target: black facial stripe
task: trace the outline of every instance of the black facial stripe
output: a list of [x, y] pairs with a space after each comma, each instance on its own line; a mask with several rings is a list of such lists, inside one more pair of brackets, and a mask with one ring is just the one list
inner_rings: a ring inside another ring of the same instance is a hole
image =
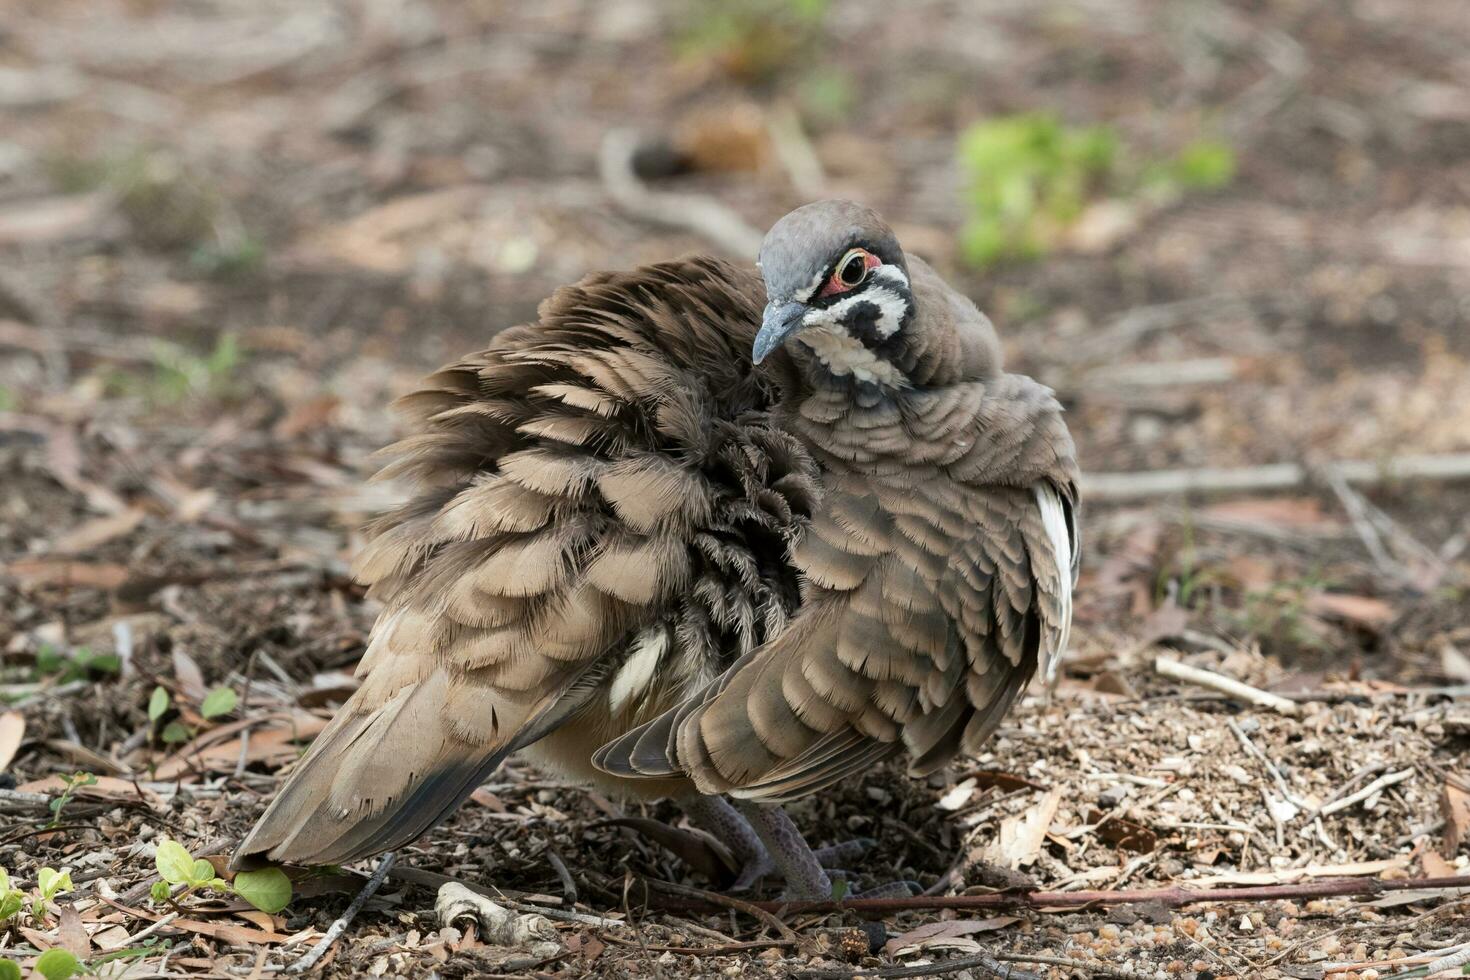
[[862, 300], [852, 305], [847, 311], [841, 322], [849, 335], [858, 340], [868, 349], [876, 348], [884, 339], [878, 332], [878, 322], [883, 313], [878, 304], [869, 300]]

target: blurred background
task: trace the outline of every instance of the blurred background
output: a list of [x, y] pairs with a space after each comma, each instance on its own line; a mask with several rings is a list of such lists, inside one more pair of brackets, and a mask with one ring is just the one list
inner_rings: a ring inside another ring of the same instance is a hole
[[[1090, 482], [1087, 561], [1065, 690], [1127, 700], [1148, 672], [1143, 651], [1160, 642], [1253, 683], [1289, 691], [1470, 683], [1470, 613], [1465, 591], [1470, 423], [1470, 22], [1463, 0], [584, 0], [8, 0], [0, 17], [0, 650], [5, 698], [25, 709], [32, 732], [115, 746], [141, 725], [159, 752], [160, 719], [142, 713], [155, 681], [184, 701], [243, 671], [316, 690], [315, 705], [340, 697], [374, 614], [344, 572], [362, 520], [386, 498], [360, 481], [397, 428], [386, 406], [425, 373], [528, 317], [553, 289], [591, 272], [708, 250], [749, 262], [761, 231], [793, 206], [823, 196], [869, 203], [997, 323], [1011, 364], [1059, 390], [1088, 474], [1131, 474]], [[1428, 456], [1430, 472], [1356, 487], [1312, 476], [1324, 462]], [[1135, 474], [1202, 467], [1243, 472], [1231, 495], [1186, 498]], [[16, 763], [29, 778], [76, 764], [63, 752], [26, 748]], [[123, 642], [138, 676], [113, 683]], [[1307, 472], [1253, 470], [1287, 462]]]

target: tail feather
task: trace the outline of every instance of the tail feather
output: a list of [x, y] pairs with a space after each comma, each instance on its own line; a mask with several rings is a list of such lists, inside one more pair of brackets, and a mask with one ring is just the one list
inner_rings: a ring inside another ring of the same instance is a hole
[[[547, 701], [522, 707], [495, 701], [489, 692], [466, 691], [441, 670], [425, 680], [405, 686], [380, 708], [364, 710], [350, 700], [293, 770], [285, 786], [231, 858], [234, 868], [257, 862], [261, 856], [272, 861], [303, 865], [342, 864], [407, 845], [448, 816], [513, 752], [545, 736], [573, 715], [597, 689], [596, 671], [588, 671]], [[492, 743], [465, 739], [462, 715], [468, 712], [496, 715], [505, 736]]]

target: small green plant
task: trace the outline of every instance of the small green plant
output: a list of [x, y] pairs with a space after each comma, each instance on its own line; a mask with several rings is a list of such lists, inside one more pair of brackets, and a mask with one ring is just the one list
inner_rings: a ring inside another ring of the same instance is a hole
[[[73, 887], [69, 872], [59, 872], [49, 867], [42, 867], [38, 873], [37, 880], [37, 897], [32, 901], [31, 912], [32, 918], [38, 921], [45, 915], [45, 903], [53, 900], [56, 896], [72, 891]], [[91, 779], [95, 783], [95, 776]]]
[[238, 700], [234, 690], [228, 687], [220, 686], [210, 691], [202, 701], [200, 712], [205, 719], [212, 719], [228, 714], [234, 710]]
[[83, 971], [83, 966], [74, 954], [60, 947], [54, 947], [42, 953], [37, 959], [34, 965], [35, 970], [47, 980], [67, 980]]
[[[151, 887], [150, 896], [155, 903], [170, 903], [177, 907], [179, 901], [188, 895], [201, 889], [236, 895], [262, 911], [273, 914], [282, 910], [290, 901], [292, 892], [289, 878], [278, 868], [272, 867], [238, 873], [233, 884], [219, 877], [209, 861], [194, 858], [184, 846], [176, 841], [166, 838], [158, 844], [155, 863], [161, 879]], [[181, 887], [182, 891], [174, 894], [174, 887]]]
[[24, 906], [25, 898], [25, 893], [19, 889], [11, 886], [8, 872], [0, 866], [0, 923], [4, 923], [18, 914]]
[[[156, 686], [150, 696], [147, 711], [149, 722], [156, 729], [163, 723], [157, 737], [167, 745], [187, 741], [198, 733], [177, 718], [168, 718], [172, 702], [170, 693], [163, 686]], [[239, 699], [234, 690], [226, 686], [219, 686], [207, 693], [200, 706], [200, 714], [208, 721], [230, 714], [235, 708]]]
[[1092, 192], [1111, 174], [1117, 150], [1116, 136], [1106, 127], [1073, 128], [1062, 125], [1055, 117], [1042, 113], [989, 120], [972, 126], [960, 138], [960, 159], [969, 179], [970, 219], [962, 231], [962, 247], [969, 262], [982, 267], [1004, 258], [1031, 258], [1041, 255], [1058, 230], [1077, 218]]
[[1115, 132], [1107, 126], [1070, 127], [1048, 113], [1000, 117], [972, 125], [959, 138], [959, 161], [967, 182], [968, 217], [961, 231], [961, 249], [968, 262], [981, 268], [1003, 260], [1035, 258], [1045, 254], [1096, 197], [1106, 194], [1123, 197], [1147, 194], [1166, 199], [1187, 191], [1218, 188], [1234, 177], [1235, 157], [1230, 147], [1215, 140], [1193, 142], [1172, 159], [1141, 164], [1129, 160]]
[[96, 679], [102, 676], [119, 674], [121, 667], [120, 658], [113, 654], [98, 654], [83, 646], [68, 652], [48, 644], [41, 644], [35, 656], [34, 679], [38, 680], [54, 676], [59, 683]]
[[[63, 774], [59, 777], [65, 786], [62, 793], [47, 804], [53, 816], [47, 825], [48, 829], [60, 825], [63, 811], [79, 790], [97, 783], [97, 776], [91, 773], [78, 771], [69, 775]], [[66, 885], [69, 890], [70, 883], [68, 878]]]
[[[69, 872], [58, 872], [50, 867], [43, 867], [38, 871], [36, 894], [30, 899], [29, 912], [32, 920], [40, 922], [46, 914], [46, 904], [60, 895], [73, 891], [73, 886]], [[8, 873], [4, 868], [0, 868], [0, 924], [15, 917], [26, 907], [26, 892], [11, 885]]]
[[212, 351], [201, 356], [179, 345], [155, 339], [150, 352], [151, 367], [141, 370], [116, 370], [106, 376], [105, 381], [110, 394], [139, 398], [154, 408], [174, 406], [190, 398], [226, 399], [236, 394], [235, 373], [241, 362], [241, 354], [237, 338], [232, 333], [220, 334]]

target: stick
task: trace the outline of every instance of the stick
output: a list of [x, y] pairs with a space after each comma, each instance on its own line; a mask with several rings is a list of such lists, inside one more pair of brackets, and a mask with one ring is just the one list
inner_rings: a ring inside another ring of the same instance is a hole
[[604, 136], [599, 159], [599, 169], [607, 194], [619, 208], [635, 218], [696, 233], [726, 252], [750, 260], [759, 252], [763, 235], [732, 210], [713, 198], [702, 195], [653, 192], [633, 172], [632, 160], [638, 145], [637, 135], [627, 130], [612, 130]]
[[395, 861], [396, 853], [389, 851], [382, 859], [372, 875], [341, 917], [334, 921], [320, 941], [304, 956], [289, 968], [287, 972], [296, 973], [304, 973], [315, 965], [342, 934], [371, 896], [379, 887]]
[[1376, 780], [1357, 792], [1322, 807], [1318, 816], [1327, 816], [1352, 806], [1368, 798], [1387, 787], [1406, 780], [1412, 776], [1415, 771], [1412, 767], [1398, 772], [1385, 775]]
[[[1001, 980], [1042, 980], [1037, 975], [1002, 965], [995, 956], [979, 954], [974, 956], [946, 960], [935, 963], [865, 970], [855, 969], [822, 969], [799, 971], [793, 975], [800, 980], [847, 980], [853, 978], [880, 978], [887, 979], [938, 976], [978, 968]], [[1017, 956], [1013, 958], [1025, 961], [1025, 956]]]
[[[1124, 500], [1163, 497], [1192, 493], [1220, 493], [1291, 489], [1310, 483], [1313, 470], [1301, 464], [1282, 463], [1235, 469], [1211, 468], [1162, 470], [1127, 473], [1089, 473], [1082, 477], [1082, 491], [1089, 500]], [[1448, 481], [1470, 478], [1470, 452], [1438, 455], [1408, 455], [1380, 461], [1354, 460], [1329, 463], [1322, 469], [1337, 473], [1348, 485], [1373, 486], [1399, 480]]]
[[1409, 890], [1470, 889], [1470, 874], [1433, 878], [1382, 880], [1371, 878], [1324, 878], [1312, 882], [1213, 889], [1193, 889], [1179, 886], [1121, 891], [1028, 891], [973, 895], [851, 899], [843, 901], [754, 901], [744, 904], [760, 911], [802, 913], [847, 911], [877, 912], [927, 911], [950, 909], [1081, 908], [1094, 905], [1121, 905], [1156, 903], [1172, 908], [1201, 903], [1246, 902], [1366, 896]]
[[1288, 716], [1297, 714], [1298, 707], [1295, 702], [1217, 673], [1199, 668], [1188, 666], [1176, 660], [1158, 657], [1154, 665], [1155, 671], [1163, 676], [1207, 688], [1250, 703]]

